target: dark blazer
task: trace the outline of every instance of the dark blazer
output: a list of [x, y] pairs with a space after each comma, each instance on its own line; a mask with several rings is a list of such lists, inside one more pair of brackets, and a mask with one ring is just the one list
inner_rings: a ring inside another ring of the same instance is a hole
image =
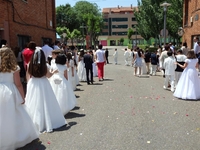
[[105, 50], [105, 57], [108, 57], [109, 55], [109, 54], [108, 50]]
[[85, 68], [92, 68], [93, 60], [92, 56], [90, 54], [86, 54], [85, 53], [84, 58], [83, 60], [85, 64]]

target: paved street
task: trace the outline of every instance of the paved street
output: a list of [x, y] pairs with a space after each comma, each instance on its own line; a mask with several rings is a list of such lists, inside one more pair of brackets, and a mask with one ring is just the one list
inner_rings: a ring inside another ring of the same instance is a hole
[[66, 116], [69, 125], [56, 130], [52, 133], [40, 134], [40, 140], [35, 141], [21, 149], [20, 150], [95, 150], [200, 150], [200, 101], [185, 101], [174, 98], [171, 91], [163, 90], [162, 88], [164, 80], [161, 75], [155, 76], [148, 78], [141, 78], [133, 76], [133, 67], [127, 66], [124, 65], [124, 61], [122, 48], [118, 49], [119, 58], [118, 56], [119, 64], [114, 66], [112, 54], [114, 53], [114, 49], [109, 48], [109, 59], [111, 63], [105, 66], [105, 81], [99, 83], [98, 78], [94, 78], [95, 82], [94, 85], [88, 85], [85, 83], [81, 83], [81, 86], [77, 87], [81, 90], [74, 92], [77, 96], [77, 107]]

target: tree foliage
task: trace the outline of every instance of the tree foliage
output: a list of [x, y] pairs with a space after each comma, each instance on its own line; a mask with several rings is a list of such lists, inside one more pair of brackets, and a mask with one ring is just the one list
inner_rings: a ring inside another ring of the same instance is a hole
[[[145, 40], [149, 40], [151, 37], [156, 38], [158, 38], [159, 35], [161, 30], [163, 29], [164, 23], [164, 18], [163, 7], [159, 5], [166, 1], [162, 0], [138, 0], [138, 9], [136, 10], [135, 8], [134, 13], [138, 24], [136, 27], [136, 28], [138, 32]], [[167, 16], [167, 28], [169, 32], [170, 35], [174, 38], [178, 37], [177, 36], [178, 27], [181, 27], [182, 25], [183, 4], [183, 0], [175, 0], [177, 1], [172, 0], [168, 0], [168, 3], [171, 3], [171, 5], [172, 6], [168, 7]]]
[[[103, 26], [103, 19], [100, 10], [97, 5], [96, 3], [92, 3], [85, 1], [79, 1], [74, 5], [76, 6], [72, 7], [68, 4], [59, 6], [56, 8], [57, 30], [58, 32], [65, 31], [62, 29], [61, 31], [61, 28], [65, 28], [69, 29], [69, 30], [71, 37], [68, 38], [73, 39], [74, 39], [73, 34], [74, 36], [74, 32], [77, 33], [78, 30], [80, 34], [79, 37], [80, 39], [81, 35], [85, 37], [86, 35], [90, 35], [90, 46], [92, 46], [92, 40], [94, 44], [95, 44], [102, 30]], [[74, 31], [74, 29], [75, 29], [77, 30]], [[59, 35], [61, 34], [59, 33], [58, 33]]]

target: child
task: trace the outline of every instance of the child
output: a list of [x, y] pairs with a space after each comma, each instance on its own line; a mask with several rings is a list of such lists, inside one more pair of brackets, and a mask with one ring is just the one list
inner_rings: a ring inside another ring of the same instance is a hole
[[3, 150], [13, 150], [22, 147], [36, 139], [39, 136], [37, 131], [30, 117], [26, 111], [24, 106], [24, 102], [25, 104], [23, 87], [20, 81], [20, 74], [19, 76], [20, 69], [17, 65], [16, 59], [12, 50], [6, 47], [0, 49], [0, 149]]
[[157, 53], [157, 49], [156, 51], [152, 53], [150, 58], [151, 66], [151, 70], [150, 75], [154, 75], [155, 77], [156, 74], [158, 61], [158, 57], [156, 53]]
[[81, 50], [78, 58], [78, 65], [77, 69], [78, 67], [78, 72], [77, 73], [80, 81], [86, 81], [86, 74], [85, 65], [83, 61], [84, 51], [85, 50]]
[[[180, 65], [184, 65], [185, 61], [187, 58], [183, 53], [183, 52], [181, 49], [177, 51], [177, 55], [175, 56], [177, 63], [182, 64]], [[182, 68], [178, 65], [177, 66], [177, 67], [175, 71], [175, 83], [176, 81], [175, 85], [177, 85], [177, 84], [184, 69]]]
[[129, 66], [129, 60], [128, 60], [130, 55], [128, 51], [127, 52], [127, 48], [125, 48], [124, 56], [125, 58], [125, 65], [128, 66]]
[[169, 81], [171, 82], [171, 91], [174, 92], [174, 88], [175, 72], [176, 66], [174, 57], [172, 56], [173, 54], [174, 53], [170, 50], [168, 51], [167, 52], [168, 57], [164, 60], [163, 67], [165, 70], [165, 80], [163, 88], [166, 89], [167, 89]]
[[199, 93], [200, 85], [200, 80], [198, 76], [198, 71], [196, 70], [198, 67], [198, 60], [195, 55], [194, 51], [188, 51], [187, 58], [184, 65], [182, 65], [179, 63], [177, 63], [177, 65], [184, 69], [184, 70], [180, 78], [175, 91], [174, 96], [178, 98], [185, 99], [192, 99], [196, 100], [200, 99], [200, 91]]
[[117, 63], [118, 56], [118, 52], [116, 48], [114, 53], [114, 55], [113, 53], [115, 65], [117, 65], [118, 61]]
[[27, 84], [26, 105], [29, 109], [29, 114], [30, 114], [33, 121], [38, 130], [38, 131], [42, 132], [46, 131], [47, 132], [52, 132], [54, 128], [55, 129], [60, 127], [66, 124], [66, 122], [58, 103], [56, 97], [48, 80], [47, 77], [50, 77], [52, 74], [48, 71], [47, 67], [46, 60], [44, 53], [41, 49], [37, 48], [34, 53], [28, 66], [28, 73], [29, 73], [31, 77]]
[[68, 80], [71, 84], [72, 89], [75, 90], [76, 90], [76, 85], [74, 71], [75, 67], [74, 66], [74, 62], [72, 58], [72, 54], [71, 53], [67, 53], [67, 60], [68, 74]]
[[58, 70], [58, 73], [54, 73], [54, 75], [50, 78], [50, 82], [55, 95], [62, 111], [63, 115], [67, 114], [67, 113], [75, 107], [76, 103], [76, 98], [71, 86], [71, 85], [67, 80], [67, 66], [65, 65], [66, 63], [66, 58], [65, 54], [58, 54], [58, 55], [55, 60], [56, 65], [53, 65], [51, 69], [56, 70]]

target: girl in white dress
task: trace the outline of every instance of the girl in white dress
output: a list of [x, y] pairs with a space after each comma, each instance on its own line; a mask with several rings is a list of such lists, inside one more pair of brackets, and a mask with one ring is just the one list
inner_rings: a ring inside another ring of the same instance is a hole
[[66, 57], [67, 55], [67, 60], [68, 74], [68, 80], [71, 84], [72, 89], [75, 90], [76, 90], [76, 84], [74, 70], [74, 61], [73, 61], [71, 53], [67, 53]]
[[65, 54], [58, 54], [58, 55], [55, 60], [55, 63], [57, 63], [50, 68], [53, 70], [58, 70], [58, 73], [54, 73], [54, 75], [49, 79], [53, 90], [56, 96], [58, 102], [62, 111], [63, 115], [67, 114], [67, 113], [75, 107], [76, 103], [76, 98], [71, 86], [71, 85], [67, 80], [67, 66], [65, 65], [66, 63], [66, 58]]
[[176, 89], [174, 93], [174, 96], [181, 99], [191, 99], [196, 100], [200, 99], [200, 91], [199, 93], [200, 85], [200, 80], [198, 76], [198, 70], [197, 72], [198, 64], [198, 60], [195, 55], [194, 51], [188, 51], [187, 58], [184, 65], [182, 65], [178, 63], [176, 64], [183, 68], [184, 70], [180, 78], [176, 87]]
[[47, 68], [47, 64], [46, 64], [44, 52], [40, 49], [36, 49], [31, 59], [30, 63], [28, 67], [28, 72], [30, 75], [30, 80], [28, 81], [27, 88], [26, 101], [26, 105], [29, 109], [29, 113], [38, 131], [43, 132], [52, 132], [54, 128], [55, 129], [65, 125], [66, 121], [60, 108], [55, 95], [49, 82], [47, 78], [51, 76], [52, 75]]
[[78, 62], [78, 70], [77, 74], [78, 74], [79, 81], [86, 81], [86, 71], [84, 61], [83, 63], [84, 50], [81, 50], [79, 55]]
[[11, 49], [7, 48], [1, 48], [0, 51], [0, 150], [13, 150], [24, 146], [29, 143], [38, 138], [39, 134], [36, 129], [30, 117], [25, 109], [25, 105], [22, 104], [25, 104], [23, 87], [20, 81], [20, 74], [19, 76], [20, 69], [17, 65], [16, 59]]
[[97, 65], [95, 61], [94, 56], [95, 51], [93, 51], [92, 55], [93, 61], [93, 65], [92, 63], [93, 67], [93, 77], [97, 77], [98, 76]]

